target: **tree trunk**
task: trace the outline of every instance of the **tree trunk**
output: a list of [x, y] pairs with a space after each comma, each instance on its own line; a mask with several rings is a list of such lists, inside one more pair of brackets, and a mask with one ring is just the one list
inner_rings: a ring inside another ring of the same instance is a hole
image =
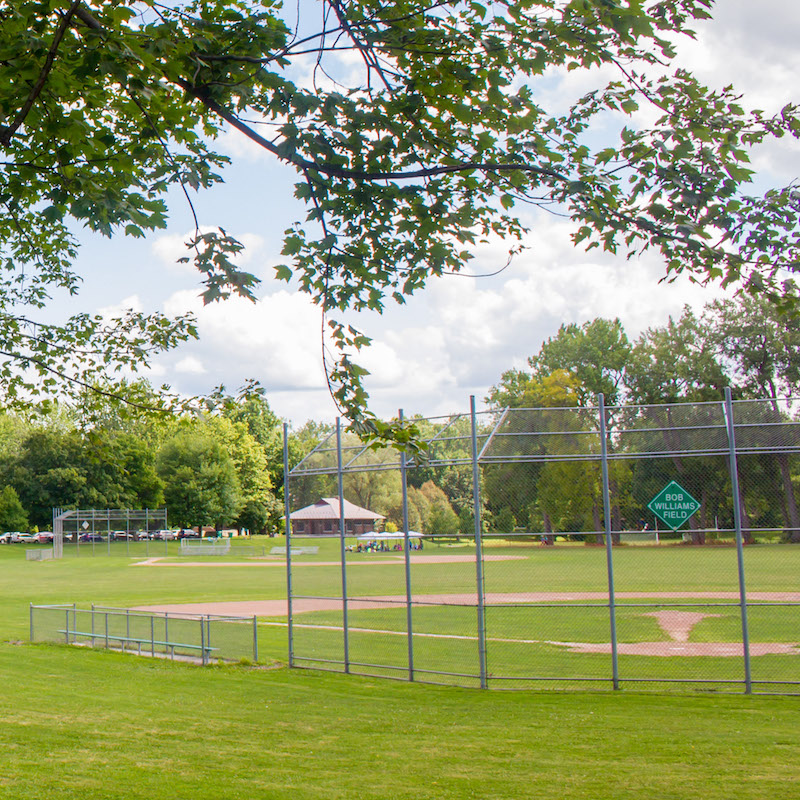
[[788, 454], [783, 453], [776, 455], [776, 460], [780, 470], [784, 493], [785, 503], [785, 520], [787, 527], [787, 532], [789, 540], [794, 543], [800, 542], [800, 515], [798, 515], [798, 510], [792, 483]]
[[[615, 500], [612, 503], [611, 510], [612, 544], [619, 544], [620, 540], [620, 533], [622, 526], [621, 512], [619, 502]], [[615, 491], [613, 496], [616, 496], [616, 482], [612, 482], [611, 488]]]
[[592, 512], [593, 526], [596, 533], [594, 540], [598, 544], [603, 542], [603, 536], [602, 532], [604, 529], [603, 523], [601, 519], [600, 504], [596, 499], [592, 506]]
[[699, 545], [704, 545], [706, 542], [706, 532], [696, 515], [693, 515], [689, 521], [689, 525], [691, 532], [692, 544]]
[[544, 511], [542, 512], [543, 520], [544, 531], [546, 535], [541, 538], [541, 542], [544, 546], [552, 543], [552, 538], [550, 535], [552, 532], [552, 524], [549, 515]]
[[753, 544], [752, 523], [745, 504], [743, 496], [740, 503], [740, 511], [741, 517], [743, 542], [746, 544]]

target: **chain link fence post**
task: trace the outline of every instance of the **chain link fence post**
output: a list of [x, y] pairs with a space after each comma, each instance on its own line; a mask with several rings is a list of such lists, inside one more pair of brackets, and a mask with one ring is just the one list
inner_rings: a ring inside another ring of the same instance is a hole
[[607, 568], [608, 596], [612, 658], [612, 673], [613, 687], [616, 691], [619, 687], [618, 645], [617, 638], [615, 592], [613, 564], [613, 546], [611, 526], [611, 509], [609, 481], [607, 438], [607, 426], [604, 396], [601, 392], [597, 396], [600, 433], [602, 482], [604, 514], [604, 524]]
[[727, 433], [729, 446], [729, 459], [734, 523], [736, 540], [740, 605], [744, 664], [745, 688], [745, 694], [752, 694], [752, 675], [751, 670], [747, 604], [744, 566], [741, 500], [739, 485], [731, 388], [725, 387], [725, 402]]
[[258, 638], [257, 617], [255, 614], [253, 617], [253, 661], [258, 663]]
[[486, 656], [486, 635], [484, 595], [483, 559], [482, 547], [480, 481], [477, 440], [477, 422], [475, 404], [475, 397], [471, 395], [470, 400], [473, 494], [474, 522], [477, 607], [477, 631], [479, 650], [480, 686], [484, 689], [488, 688]]
[[292, 574], [291, 541], [292, 536], [291, 525], [291, 505], [288, 442], [288, 423], [283, 424], [283, 457], [284, 479], [284, 529], [286, 548], [287, 616], [288, 654], [288, 661], [289, 667], [294, 667], [293, 611], [293, 593]]
[[[409, 681], [414, 681], [413, 623], [412, 604], [413, 598], [411, 584], [410, 549], [407, 476], [407, 457], [405, 451], [401, 451], [401, 478], [403, 537], [405, 572], [406, 602], [407, 644], [408, 654], [408, 675]], [[402, 426], [404, 418], [403, 412], [401, 408], [398, 413], [399, 420]]]
[[345, 531], [344, 491], [343, 484], [342, 445], [341, 428], [341, 418], [336, 419], [337, 467], [338, 492], [339, 504], [339, 531], [341, 574], [343, 627], [344, 673], [350, 673], [350, 667], [348, 608], [347, 581], [344, 535]]

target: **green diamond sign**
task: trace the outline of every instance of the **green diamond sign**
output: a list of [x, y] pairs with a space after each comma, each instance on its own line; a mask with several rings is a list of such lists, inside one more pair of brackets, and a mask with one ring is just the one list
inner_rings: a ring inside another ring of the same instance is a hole
[[700, 507], [700, 503], [676, 482], [673, 481], [651, 500], [647, 507], [673, 531], [681, 527]]

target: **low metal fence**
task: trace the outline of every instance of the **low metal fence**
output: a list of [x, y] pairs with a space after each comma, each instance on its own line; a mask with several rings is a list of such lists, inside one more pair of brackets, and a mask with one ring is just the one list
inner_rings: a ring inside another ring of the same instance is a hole
[[26, 560], [31, 561], [42, 561], [53, 560], [54, 556], [54, 549], [52, 548], [44, 548], [36, 550], [26, 550]]
[[181, 556], [229, 555], [231, 548], [231, 539], [206, 541], [189, 539], [182, 539], [180, 543], [180, 548], [179, 552]]
[[223, 661], [234, 662], [246, 659], [258, 662], [258, 630], [256, 617], [245, 617], [189, 614], [172, 612], [154, 612], [99, 606], [83, 609], [74, 604], [30, 605], [30, 640], [97, 647], [140, 655], [190, 661], [206, 664]]

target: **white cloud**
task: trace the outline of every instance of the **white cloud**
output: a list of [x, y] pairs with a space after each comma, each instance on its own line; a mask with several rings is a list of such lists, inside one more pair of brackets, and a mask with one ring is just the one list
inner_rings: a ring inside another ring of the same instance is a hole
[[[426, 291], [410, 299], [406, 306], [387, 309], [384, 315], [353, 315], [352, 323], [373, 339], [373, 345], [355, 357], [371, 373], [365, 380], [376, 413], [392, 417], [400, 407], [408, 413], [443, 414], [466, 408], [471, 393], [481, 400], [506, 369], [522, 366], [562, 324], [584, 322], [599, 316], [621, 319], [631, 339], [650, 327], [665, 324], [670, 315], [679, 315], [685, 303], [698, 308], [721, 292], [720, 288], [702, 288], [682, 277], [672, 283], [660, 282], [665, 272], [656, 255], [628, 262], [624, 257], [575, 249], [569, 239], [571, 224], [542, 214], [527, 242], [527, 247], [506, 270], [491, 278], [448, 276], [433, 280]], [[319, 309], [305, 296], [282, 289], [260, 299], [256, 304], [237, 299], [204, 307], [194, 291], [175, 292], [163, 306], [168, 315], [190, 311], [197, 316], [200, 340], [161, 360], [170, 381], [181, 391], [198, 394], [222, 382], [231, 390], [251, 377], [261, 381], [276, 412], [299, 423], [308, 418], [331, 419], [337, 412], [326, 388], [321, 358], [321, 318]], [[485, 246], [468, 269], [470, 274], [492, 273], [505, 264], [507, 247], [501, 241]]]
[[178, 259], [188, 256], [188, 250], [186, 243], [190, 238], [191, 234], [164, 234], [155, 238], [151, 245], [151, 251], [162, 264], [171, 270], [188, 274], [196, 272], [191, 264], [178, 263]]
[[[723, 291], [717, 287], [702, 288], [682, 276], [672, 283], [661, 282], [663, 267], [655, 256], [632, 261], [593, 251], [588, 254], [571, 247], [566, 223], [544, 219], [529, 240], [530, 246], [503, 275], [491, 279], [444, 277], [432, 282], [425, 294], [413, 299], [403, 310], [388, 313], [376, 338], [380, 353], [374, 360], [386, 366], [366, 380], [377, 409], [383, 414], [393, 414], [399, 406], [410, 412], [443, 413], [465, 408], [471, 393], [481, 399], [506, 369], [525, 366], [527, 357], [537, 352], [543, 341], [556, 333], [561, 324], [586, 322], [597, 317], [620, 318], [630, 338], [635, 338], [647, 328], [665, 324], [670, 315], [678, 316], [686, 303], [698, 309]], [[503, 254], [499, 247], [470, 269], [490, 271]], [[368, 335], [375, 334], [368, 319], [361, 324]], [[392, 375], [393, 386], [384, 379], [387, 371]]]
[[[195, 236], [195, 231], [189, 231], [183, 234], [164, 234], [155, 238], [151, 245], [151, 250], [163, 265], [180, 272], [197, 275], [196, 270], [192, 263], [178, 263], [179, 259], [192, 256], [193, 252], [187, 245]], [[237, 266], [247, 266], [264, 248], [265, 242], [263, 237], [255, 233], [246, 232], [242, 233], [231, 233], [245, 248], [231, 259]], [[217, 228], [213, 226], [200, 226], [200, 233], [216, 232]]]
[[174, 366], [175, 371], [179, 373], [198, 374], [205, 374], [207, 371], [202, 362], [199, 358], [192, 356], [187, 356], [176, 363]]
[[[319, 388], [325, 383], [320, 361], [320, 313], [305, 296], [280, 290], [253, 303], [237, 298], [205, 306], [193, 291], [183, 291], [174, 294], [164, 304], [165, 313], [172, 315], [190, 311], [196, 315], [200, 341], [181, 347], [180, 355], [187, 353], [202, 363], [205, 369], [203, 375], [232, 388], [252, 377], [260, 380], [269, 388], [284, 390], [288, 388], [299, 390]], [[186, 391], [202, 391], [200, 385]]]
[[[230, 156], [234, 159], [243, 159], [252, 163], [258, 163], [260, 169], [265, 169], [275, 162], [275, 156], [260, 144], [237, 129], [226, 124], [225, 131], [218, 137], [217, 142], [220, 152]], [[270, 127], [260, 124], [263, 120], [254, 115], [250, 115], [250, 124], [254, 131], [269, 141], [274, 132]]]
[[712, 20], [696, 25], [698, 36], [695, 42], [681, 44], [681, 65], [697, 73], [700, 78], [720, 87], [732, 84], [759, 108], [778, 108], [796, 97], [796, 76], [800, 61], [800, 53], [797, 48], [797, 32], [800, 27], [800, 5], [779, 0], [726, 0], [715, 5]]
[[131, 310], [139, 312], [142, 311], [142, 303], [138, 295], [135, 294], [122, 298], [119, 302], [99, 308], [97, 313], [106, 319], [118, 318], [125, 315], [127, 311]]
[[323, 63], [318, 62], [316, 54], [310, 53], [293, 59], [293, 66], [290, 74], [297, 86], [310, 92], [321, 91], [346, 91], [349, 87], [359, 85], [363, 82], [365, 75], [365, 67], [362, 54], [356, 50], [341, 50], [333, 54], [324, 56]]

